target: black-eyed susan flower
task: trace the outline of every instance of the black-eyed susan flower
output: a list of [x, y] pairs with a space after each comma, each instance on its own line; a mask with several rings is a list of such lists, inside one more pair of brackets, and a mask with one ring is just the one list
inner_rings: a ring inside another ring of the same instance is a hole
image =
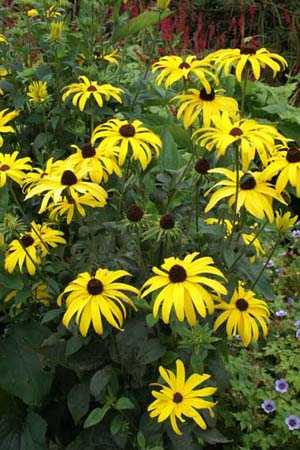
[[26, 15], [29, 17], [34, 17], [39, 15], [39, 14], [38, 10], [34, 8], [31, 8], [26, 11]]
[[0, 147], [2, 147], [4, 142], [1, 133], [6, 133], [10, 132], [13, 133], [15, 132], [13, 128], [9, 125], [6, 124], [9, 122], [19, 115], [19, 111], [16, 111], [6, 112], [10, 110], [7, 108], [5, 109], [0, 111]]
[[85, 107], [86, 103], [88, 99], [94, 99], [100, 108], [103, 106], [103, 97], [107, 102], [113, 97], [117, 102], [122, 103], [120, 95], [123, 91], [121, 88], [117, 88], [109, 84], [98, 85], [97, 81], [91, 81], [85, 76], [83, 75], [78, 78], [82, 81], [77, 83], [72, 83], [64, 88], [66, 91], [61, 98], [64, 103], [69, 96], [73, 96], [72, 101], [73, 105], [83, 111]]
[[63, 30], [64, 24], [63, 20], [59, 20], [61, 21], [52, 21], [50, 24], [50, 39], [54, 41], [61, 41], [63, 36]]
[[16, 182], [18, 185], [22, 186], [26, 175], [26, 171], [28, 171], [32, 168], [30, 164], [31, 160], [29, 157], [20, 158], [18, 159], [19, 152], [16, 151], [11, 154], [6, 154], [0, 153], [0, 188], [4, 186], [7, 182], [7, 178], [9, 178]]
[[259, 48], [251, 42], [249, 44], [242, 46], [241, 49], [221, 49], [211, 53], [208, 57], [209, 61], [213, 59], [219, 73], [223, 68], [226, 76], [230, 73], [232, 66], [235, 70], [235, 75], [238, 81], [241, 81], [245, 68], [249, 67], [257, 81], [261, 75], [261, 69], [268, 67], [272, 70], [274, 78], [280, 70], [288, 67], [287, 61], [281, 56], [276, 53], [271, 52], [265, 48]]
[[44, 223], [42, 224], [38, 224], [32, 220], [31, 225], [31, 232], [36, 234], [38, 240], [37, 244], [41, 251], [40, 253], [42, 257], [44, 257], [51, 252], [49, 252], [49, 248], [56, 248], [60, 244], [66, 244], [66, 240], [62, 231], [51, 228], [48, 224]]
[[[253, 216], [259, 219], [264, 219], [266, 216], [271, 223], [274, 219], [274, 213], [272, 205], [273, 198], [284, 204], [287, 204], [280, 193], [276, 190], [272, 184], [267, 181], [263, 172], [248, 172], [238, 171], [238, 175], [239, 179], [237, 181], [237, 172], [224, 168], [209, 169], [209, 173], [220, 173], [227, 178], [218, 182], [210, 189], [205, 194], [205, 196], [209, 194], [211, 190], [215, 191], [212, 195], [204, 211], [209, 212], [220, 201], [228, 197], [228, 205], [231, 207], [235, 206], [236, 211], [238, 214], [243, 206]], [[238, 181], [238, 194], [236, 199], [237, 187]]]
[[173, 100], [178, 100], [179, 105], [177, 113], [178, 120], [183, 115], [183, 124], [186, 129], [194, 124], [194, 123], [201, 114], [204, 127], [210, 127], [212, 120], [212, 116], [217, 115], [224, 111], [227, 111], [230, 117], [236, 117], [238, 109], [238, 102], [233, 98], [228, 97], [218, 94], [225, 91], [222, 89], [214, 90], [212, 87], [209, 95], [204, 88], [199, 91], [198, 89], [188, 89], [187, 93], [178, 95], [173, 98]]
[[235, 143], [239, 148], [241, 155], [241, 160], [244, 171], [248, 169], [256, 154], [257, 153], [263, 165], [266, 166], [268, 159], [276, 152], [276, 140], [284, 144], [291, 140], [286, 138], [272, 125], [261, 124], [253, 119], [244, 119], [236, 118], [232, 119], [227, 111], [225, 111], [219, 115], [212, 116], [212, 122], [214, 126], [200, 128], [194, 132], [192, 137], [195, 138], [195, 142], [206, 148], [209, 152], [216, 148], [218, 157], [224, 155], [229, 146]]
[[45, 81], [33, 81], [28, 87], [27, 95], [29, 98], [29, 102], [36, 103], [45, 103], [48, 98], [47, 86], [47, 82]]
[[276, 154], [269, 160], [269, 164], [265, 170], [266, 175], [270, 180], [273, 176], [278, 175], [276, 182], [276, 188], [280, 193], [284, 190], [288, 183], [292, 186], [296, 188], [296, 193], [297, 197], [300, 197], [300, 148], [296, 147], [289, 148], [283, 149]]
[[25, 191], [26, 189], [29, 184], [31, 188], [38, 183], [38, 182], [51, 175], [51, 176], [55, 175], [56, 171], [58, 174], [63, 162], [62, 160], [53, 161], [53, 158], [51, 158], [47, 160], [44, 168], [34, 167], [33, 166], [32, 171], [31, 171], [26, 174], [26, 179], [24, 180], [24, 184], [23, 185]]
[[85, 171], [79, 170], [75, 172], [73, 164], [70, 161], [66, 160], [61, 165], [60, 169], [51, 174], [44, 177], [32, 185], [29, 185], [26, 190], [27, 193], [25, 199], [26, 200], [34, 196], [43, 194], [43, 197], [39, 213], [45, 212], [50, 201], [57, 203], [62, 200], [63, 195], [64, 196], [70, 197], [76, 200], [78, 194], [88, 194], [93, 198], [98, 201], [99, 205], [105, 206], [107, 198], [107, 192], [99, 185], [90, 181], [84, 181]]
[[6, 37], [2, 34], [0, 34], [0, 43], [8, 44], [7, 43]]
[[152, 73], [156, 72], [157, 70], [161, 70], [160, 74], [156, 78], [157, 85], [160, 86], [165, 78], [165, 88], [168, 89], [175, 82], [183, 79], [186, 80], [193, 74], [201, 83], [208, 94], [211, 92], [211, 83], [219, 84], [217, 76], [213, 73], [211, 63], [205, 59], [199, 60], [195, 57], [197, 56], [189, 55], [184, 59], [177, 55], [172, 55], [170, 56], [164, 56], [152, 65]]
[[124, 291], [128, 291], [137, 295], [139, 290], [128, 284], [117, 281], [119, 278], [130, 275], [127, 271], [121, 270], [111, 271], [107, 269], [98, 268], [93, 276], [87, 272], [81, 273], [70, 283], [59, 296], [57, 302], [61, 306], [63, 298], [67, 293], [66, 302], [67, 309], [63, 317], [63, 323], [67, 328], [74, 314], [76, 316], [75, 320], [79, 327], [79, 331], [85, 337], [91, 324], [98, 335], [103, 334], [103, 318], [113, 327], [121, 331], [127, 314], [126, 309], [124, 305], [128, 305], [137, 310], [133, 302]]
[[119, 63], [117, 59], [117, 57], [119, 57], [117, 48], [114, 49], [114, 50], [110, 52], [105, 51], [99, 51], [95, 50], [94, 53], [94, 59], [99, 60], [103, 60], [114, 64], [119, 65]]
[[275, 226], [278, 233], [283, 235], [287, 233], [289, 229], [290, 228], [294, 226], [298, 219], [297, 215], [293, 217], [291, 216], [291, 212], [289, 211], [285, 212], [283, 215], [281, 211], [276, 211], [275, 214]]
[[99, 207], [103, 207], [103, 202], [95, 199], [91, 194], [83, 194], [81, 195], [74, 192], [72, 196], [73, 197], [62, 195], [61, 199], [55, 203], [51, 202], [48, 205], [47, 209], [49, 212], [49, 218], [52, 220], [57, 220], [61, 216], [66, 216], [66, 220], [67, 224], [70, 224], [76, 212], [83, 217], [87, 216], [86, 215], [86, 211], [84, 207], [94, 208]]
[[238, 288], [234, 290], [229, 304], [228, 303], [218, 298], [218, 304], [215, 305], [216, 309], [224, 311], [217, 318], [214, 324], [214, 330], [216, 330], [226, 321], [226, 332], [228, 336], [234, 336], [239, 333], [244, 345], [247, 346], [252, 342], [257, 342], [259, 335], [259, 325], [261, 328], [265, 337], [268, 331], [267, 325], [269, 321], [270, 312], [265, 301], [258, 299], [253, 291], [244, 289], [242, 282], [239, 282]]
[[89, 142], [80, 147], [76, 145], [71, 145], [76, 151], [76, 153], [69, 156], [68, 158], [74, 165], [74, 170], [81, 169], [86, 171], [86, 177], [89, 177], [91, 181], [98, 184], [103, 181], [107, 182], [109, 175], [115, 173], [119, 178], [122, 174], [119, 165], [117, 164], [118, 148], [112, 148], [102, 149], [93, 147]]
[[61, 16], [62, 14], [61, 12], [57, 10], [57, 5], [55, 4], [53, 5], [51, 5], [46, 11], [46, 17], [51, 18], [57, 18]]
[[176, 359], [176, 373], [159, 365], [159, 371], [160, 375], [166, 384], [157, 383], [153, 383], [153, 385], [160, 387], [160, 391], [153, 390], [151, 393], [156, 399], [149, 405], [148, 410], [150, 414], [150, 418], [156, 418], [159, 423], [169, 419], [173, 430], [178, 435], [182, 435], [177, 423], [177, 419], [183, 424], [186, 418], [192, 419], [201, 429], [207, 429], [207, 424], [198, 410], [208, 410], [212, 418], [214, 415], [212, 408], [217, 404], [209, 399], [218, 389], [214, 387], [205, 387], [195, 389], [201, 384], [209, 379], [211, 375], [204, 373], [202, 375], [195, 373], [186, 378], [185, 368], [183, 363], [180, 359]]
[[126, 120], [111, 119], [111, 120], [97, 126], [92, 134], [91, 140], [91, 144], [95, 145], [96, 141], [100, 139], [101, 141], [98, 147], [104, 150], [116, 147], [118, 147], [118, 161], [119, 165], [123, 165], [129, 150], [132, 152], [132, 158], [135, 160], [139, 160], [144, 171], [152, 158], [152, 150], [158, 155], [161, 147], [162, 147], [162, 142], [160, 138], [150, 130], [148, 128], [144, 127], [142, 121], [136, 120], [130, 123]]
[[214, 260], [210, 257], [204, 257], [198, 258], [199, 252], [194, 252], [186, 256], [182, 260], [175, 257], [166, 258], [160, 268], [154, 266], [152, 270], [156, 275], [145, 282], [142, 288], [142, 298], [155, 291], [161, 289], [154, 301], [153, 308], [153, 314], [156, 318], [160, 307], [162, 307], [162, 318], [165, 323], [169, 323], [171, 310], [174, 309], [178, 320], [182, 321], [186, 318], [190, 325], [195, 325], [197, 320], [195, 309], [202, 318], [206, 317], [207, 309], [210, 315], [214, 312], [214, 304], [212, 294], [207, 288], [211, 289], [217, 293], [227, 293], [226, 288], [218, 281], [211, 276], [215, 276], [225, 278], [221, 271], [214, 266]]
[[10, 273], [14, 271], [17, 264], [21, 273], [23, 270], [23, 266], [25, 265], [29, 274], [34, 275], [36, 271], [36, 266], [41, 264], [41, 259], [39, 250], [38, 245], [40, 241], [37, 236], [34, 232], [31, 231], [20, 235], [20, 239], [15, 239], [9, 244], [8, 249], [5, 255], [5, 260], [4, 265], [5, 269]]

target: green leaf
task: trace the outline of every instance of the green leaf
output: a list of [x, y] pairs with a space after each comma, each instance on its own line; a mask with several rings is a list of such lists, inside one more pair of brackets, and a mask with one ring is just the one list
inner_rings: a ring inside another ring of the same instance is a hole
[[73, 354], [74, 354], [82, 348], [84, 344], [84, 338], [80, 335], [74, 335], [67, 341], [66, 350], [66, 355], [67, 357]]
[[114, 435], [120, 432], [124, 423], [124, 418], [120, 415], [116, 415], [112, 420], [110, 424], [110, 431], [112, 435]]
[[88, 412], [90, 399], [90, 394], [88, 386], [85, 384], [77, 384], [73, 386], [68, 395], [67, 401], [68, 403], [68, 407], [71, 413], [73, 420], [77, 424], [82, 417]]
[[95, 397], [96, 400], [100, 400], [102, 396], [103, 395], [112, 375], [112, 370], [110, 366], [107, 366], [102, 369], [96, 372], [93, 376], [90, 382], [90, 390], [91, 394]]
[[125, 397], [122, 397], [118, 399], [114, 406], [117, 410], [131, 409], [135, 409], [135, 405], [133, 404], [129, 398]]
[[37, 135], [32, 145], [35, 150], [38, 150], [45, 146], [47, 142], [51, 141], [52, 137], [53, 137], [52, 134], [48, 133], [41, 133]]
[[22, 417], [18, 417], [16, 413], [9, 416], [2, 416], [0, 419], [0, 450], [47, 450], [47, 447], [45, 439], [47, 424], [39, 415], [33, 412], [31, 412], [26, 416], [24, 422]]
[[139, 354], [138, 352], [137, 358], [140, 364], [145, 365], [153, 362], [158, 360], [158, 359], [162, 357], [166, 350], [164, 346], [160, 343], [158, 339], [148, 339], [145, 343], [142, 348], [139, 349]]
[[160, 135], [161, 139], [162, 139], [163, 145], [160, 151], [160, 154], [157, 165], [159, 169], [163, 170], [170, 169], [179, 170], [179, 162], [178, 149], [176, 143], [173, 138], [171, 134], [168, 130], [167, 125], [165, 125]]
[[97, 424], [101, 422], [111, 407], [111, 405], [109, 404], [105, 404], [103, 407], [99, 408], [95, 408], [88, 416], [84, 423], [84, 428], [88, 428]]
[[225, 437], [219, 430], [215, 429], [209, 429], [201, 431], [201, 437], [203, 437], [204, 441], [210, 444], [214, 444], [212, 445], [219, 444], [224, 444], [229, 443], [234, 441], [232, 440], [230, 440]]
[[24, 284], [24, 283], [21, 276], [20, 275], [10, 274], [7, 272], [1, 273], [0, 271], [0, 284], [10, 289], [12, 289], [19, 290], [23, 288]]
[[0, 221], [2, 221], [5, 214], [7, 212], [9, 200], [9, 196], [8, 185], [6, 184], [1, 188], [0, 189]]
[[[66, 447], [65, 450], [120, 450], [121, 448], [112, 438], [109, 432], [100, 424], [93, 428], [89, 428], [84, 430], [77, 436], [75, 440]], [[30, 448], [25, 450], [31, 450]]]
[[54, 309], [47, 311], [45, 315], [43, 317], [41, 323], [42, 325], [53, 320], [54, 319], [60, 316], [62, 312], [63, 311], [59, 308], [60, 309]]
[[125, 23], [119, 22], [113, 33], [112, 40], [114, 43], [119, 40], [136, 33], [153, 25], [157, 23], [161, 20], [169, 15], [171, 13], [166, 11], [162, 13], [155, 11], [146, 10], [142, 13], [136, 17], [130, 19]]

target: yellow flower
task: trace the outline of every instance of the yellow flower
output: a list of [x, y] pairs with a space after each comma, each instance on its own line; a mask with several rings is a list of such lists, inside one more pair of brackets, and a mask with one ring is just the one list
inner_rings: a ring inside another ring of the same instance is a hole
[[153, 383], [153, 385], [159, 386], [161, 390], [151, 392], [155, 399], [149, 406], [150, 418], [157, 418], [159, 424], [169, 418], [174, 432], [178, 435], [183, 435], [178, 427], [177, 422], [177, 418], [181, 423], [185, 422], [184, 416], [191, 419], [202, 429], [206, 429], [207, 426], [199, 410], [208, 409], [212, 418], [215, 415], [212, 409], [216, 403], [206, 399], [215, 393], [218, 388], [212, 387], [206, 387], [199, 389], [194, 389], [212, 376], [205, 373], [201, 375], [196, 373], [193, 374], [186, 379], [185, 368], [183, 363], [180, 359], [176, 359], [176, 371], [175, 375], [172, 371], [160, 366], [159, 371], [160, 375], [167, 385], [167, 386], [160, 383]]
[[54, 173], [41, 179], [32, 186], [27, 187], [27, 193], [25, 200], [41, 194], [46, 193], [43, 198], [39, 212], [40, 213], [44, 212], [47, 208], [48, 204], [51, 200], [55, 203], [61, 201], [63, 196], [72, 197], [76, 202], [77, 194], [88, 194], [95, 200], [99, 202], [99, 205], [105, 206], [107, 198], [107, 192], [102, 187], [95, 183], [88, 181], [84, 181], [85, 172], [81, 170], [75, 172], [73, 165], [67, 160], [62, 163], [60, 169], [54, 171]]
[[39, 240], [38, 245], [40, 249], [40, 253], [42, 257], [44, 257], [51, 252], [49, 252], [48, 247], [52, 248], [56, 248], [58, 244], [65, 244], [68, 242], [63, 238], [64, 234], [62, 231], [53, 229], [46, 224], [39, 225], [33, 221], [31, 223], [31, 228], [32, 232], [36, 234]]
[[53, 4], [55, 5], [50, 6], [46, 11], [46, 17], [52, 18], [56, 18], [61, 16], [62, 15], [61, 12], [60, 12], [56, 10], [57, 6], [57, 5]]
[[[273, 198], [286, 205], [286, 203], [282, 196], [274, 187], [271, 183], [267, 182], [263, 172], [245, 172], [239, 171], [238, 190], [238, 197], [236, 202], [236, 193], [237, 176], [236, 172], [225, 168], [215, 168], [208, 171], [210, 173], [219, 173], [225, 175], [226, 179], [218, 182], [208, 191], [204, 195], [208, 195], [212, 189], [214, 192], [211, 197], [209, 202], [205, 208], [205, 212], [209, 212], [219, 201], [229, 197], [228, 204], [231, 208], [236, 203], [236, 211], [239, 213], [242, 206], [253, 216], [260, 219], [267, 217], [270, 222], [273, 222], [274, 218], [274, 212], [272, 206]], [[224, 186], [219, 189], [215, 191], [215, 190], [218, 186]]]
[[218, 93], [224, 91], [223, 89], [215, 90], [212, 88], [210, 93], [208, 94], [204, 88], [200, 91], [196, 89], [188, 89], [187, 93], [175, 96], [172, 100], [178, 100], [180, 105], [177, 112], [177, 118], [179, 119], [183, 115], [184, 119], [183, 121], [185, 129], [193, 125], [193, 124], [201, 113], [204, 127], [209, 127], [212, 121], [212, 116], [216, 115], [220, 116], [220, 112], [227, 111], [230, 117], [236, 117], [238, 109], [238, 103], [234, 98], [226, 97], [222, 95], [218, 95]]
[[96, 199], [90, 194], [85, 194], [79, 195], [75, 191], [72, 195], [72, 197], [67, 195], [63, 195], [59, 201], [55, 203], [50, 202], [47, 208], [49, 211], [49, 219], [57, 220], [58, 216], [63, 216], [65, 213], [67, 216], [66, 220], [67, 224], [70, 224], [76, 211], [82, 216], [85, 217], [86, 213], [83, 206], [87, 206], [93, 208], [99, 207], [103, 207], [103, 202]]
[[76, 59], [75, 60], [78, 65], [83, 66], [86, 62], [86, 58], [84, 54], [83, 53], [79, 53], [76, 57]]
[[297, 197], [300, 197], [300, 147], [291, 147], [280, 151], [271, 158], [270, 157], [269, 164], [265, 170], [266, 176], [270, 179], [275, 175], [279, 174], [276, 181], [276, 188], [279, 192], [283, 191], [288, 183], [292, 186], [296, 188], [296, 193]]
[[171, 311], [174, 307], [176, 316], [179, 321], [183, 321], [185, 317], [190, 325], [195, 325], [197, 320], [195, 310], [199, 313], [202, 318], [206, 317], [206, 308], [211, 315], [214, 311], [214, 304], [212, 294], [206, 289], [208, 287], [218, 293], [226, 294], [227, 290], [220, 282], [212, 278], [211, 275], [225, 278], [219, 269], [213, 266], [214, 260], [210, 257], [197, 258], [198, 251], [188, 255], [182, 260], [175, 257], [166, 258], [160, 268], [154, 267], [151, 269], [156, 275], [145, 282], [142, 288], [143, 292], [141, 296], [143, 298], [154, 291], [163, 288], [155, 299], [153, 307], [153, 316], [157, 317], [160, 306], [162, 306], [162, 318], [165, 323], [169, 323]]
[[24, 180], [23, 189], [26, 190], [29, 184], [31, 188], [45, 178], [46, 178], [51, 175], [52, 177], [55, 173], [59, 173], [59, 171], [63, 162], [64, 161], [60, 160], [54, 162], [52, 157], [46, 162], [46, 166], [44, 169], [36, 167], [32, 168], [32, 171], [27, 173], [26, 175], [26, 179]]
[[105, 150], [101, 150], [98, 146], [96, 150], [91, 144], [87, 143], [80, 148], [76, 145], [72, 145], [70, 146], [76, 149], [76, 153], [67, 158], [74, 164], [74, 170], [81, 169], [87, 174], [85, 176], [90, 178], [92, 182], [98, 184], [109, 179], [107, 177], [113, 173], [120, 177], [122, 174], [120, 169], [117, 163], [116, 158], [118, 152], [118, 148], [109, 148]]
[[289, 211], [284, 214], [282, 214], [281, 210], [280, 212], [276, 211], [275, 214], [276, 215], [275, 220], [275, 227], [279, 234], [286, 234], [289, 228], [293, 227], [296, 222], [297, 222], [298, 218], [298, 216], [291, 217], [291, 213]]
[[28, 157], [17, 159], [19, 153], [20, 152], [16, 151], [11, 154], [6, 154], [0, 153], [0, 188], [4, 186], [7, 182], [7, 178], [11, 179], [21, 186], [22, 186], [26, 175], [25, 171], [31, 170], [31, 165], [28, 163], [32, 160]]
[[91, 142], [93, 146], [98, 139], [102, 139], [98, 147], [99, 149], [104, 150], [118, 147], [119, 151], [118, 158], [119, 165], [123, 165], [126, 159], [127, 154], [130, 149], [133, 153], [132, 158], [135, 160], [139, 160], [144, 171], [152, 158], [152, 149], [158, 156], [162, 143], [160, 138], [147, 128], [143, 126], [142, 122], [138, 120], [134, 120], [131, 124], [126, 120], [111, 119], [105, 123], [98, 125], [92, 133]]
[[2, 34], [0, 34], [0, 43], [3, 43], [8, 44], [8, 43], [4, 35]]
[[12, 120], [19, 115], [19, 111], [13, 111], [6, 113], [8, 110], [8, 108], [5, 109], [0, 111], [0, 148], [3, 146], [3, 138], [1, 135], [1, 133], [6, 133], [10, 132], [14, 133], [15, 132], [13, 128], [12, 127], [7, 125], [8, 122]]
[[26, 266], [27, 270], [30, 275], [34, 275], [36, 271], [36, 265], [41, 264], [41, 258], [39, 254], [38, 245], [39, 241], [36, 235], [32, 232], [27, 232], [29, 233], [21, 234], [19, 240], [16, 239], [11, 242], [8, 247], [8, 251], [6, 252], [5, 259], [4, 267], [9, 273], [13, 272], [17, 264], [18, 264], [20, 271], [22, 272], [24, 263]]
[[157, 7], [160, 9], [164, 10], [168, 8], [170, 4], [170, 1], [172, 0], [157, 0]]
[[124, 303], [131, 306], [135, 310], [137, 309], [132, 301], [124, 291], [128, 291], [138, 295], [138, 290], [131, 285], [115, 281], [121, 277], [130, 275], [127, 271], [121, 270], [111, 271], [107, 269], [98, 268], [93, 276], [87, 272], [80, 273], [76, 279], [70, 283], [58, 297], [57, 303], [61, 306], [63, 296], [67, 293], [66, 303], [67, 309], [63, 318], [63, 323], [67, 328], [74, 314], [76, 317], [76, 322], [79, 326], [80, 333], [86, 337], [91, 322], [97, 334], [101, 335], [103, 332], [102, 316], [113, 327], [119, 330], [122, 330], [124, 320], [126, 317], [126, 311]]
[[101, 52], [97, 51], [94, 51], [94, 58], [97, 60], [103, 60], [119, 65], [117, 58], [120, 55], [116, 54], [118, 53], [118, 49], [116, 48], [112, 52], [108, 53], [104, 52], [106, 51]]
[[230, 145], [236, 143], [241, 153], [241, 159], [244, 171], [248, 170], [250, 164], [254, 159], [257, 152], [264, 167], [267, 165], [268, 158], [276, 151], [275, 141], [277, 140], [283, 143], [292, 140], [286, 138], [273, 126], [259, 123], [252, 119], [232, 119], [227, 111], [224, 112], [211, 118], [214, 126], [202, 128], [200, 128], [193, 133], [192, 138], [199, 136], [194, 140], [209, 151], [216, 147], [218, 157], [223, 156]]
[[91, 81], [85, 76], [80, 76], [79, 79], [83, 81], [78, 83], [73, 83], [65, 87], [66, 91], [62, 97], [63, 103], [71, 95], [73, 95], [72, 104], [79, 107], [80, 111], [84, 110], [87, 100], [91, 98], [95, 99], [100, 109], [103, 105], [103, 96], [107, 102], [112, 97], [121, 104], [122, 102], [120, 95], [123, 91], [121, 88], [117, 88], [109, 84], [100, 85], [95, 81]]
[[33, 290], [33, 294], [36, 300], [46, 306], [50, 305], [50, 301], [52, 297], [47, 290], [47, 286], [43, 283], [41, 282], [35, 286]]
[[47, 86], [47, 82], [45, 81], [34, 81], [28, 86], [28, 90], [27, 95], [30, 98], [29, 101], [35, 103], [42, 103], [46, 101], [48, 97]]
[[33, 17], [39, 15], [39, 12], [34, 8], [32, 8], [28, 10], [27, 11], [26, 13], [28, 17]]
[[255, 298], [255, 294], [252, 290], [246, 291], [243, 286], [243, 282], [239, 282], [238, 288], [234, 291], [230, 301], [230, 303], [228, 303], [219, 299], [219, 304], [216, 304], [216, 309], [225, 310], [217, 318], [214, 324], [214, 332], [226, 321], [226, 331], [228, 336], [234, 336], [239, 333], [244, 345], [247, 346], [252, 342], [256, 342], [259, 337], [259, 324], [262, 329], [264, 337], [267, 335], [268, 330], [266, 325], [269, 321], [270, 312], [265, 301]]
[[54, 21], [50, 23], [50, 38], [55, 41], [60, 41], [62, 38], [62, 34], [64, 23], [62, 20], [60, 21]]
[[250, 44], [244, 46], [240, 49], [221, 49], [211, 53], [208, 57], [209, 60], [214, 60], [216, 66], [219, 73], [223, 69], [226, 76], [230, 73], [232, 66], [235, 70], [235, 75], [238, 81], [241, 82], [244, 71], [246, 67], [252, 68], [251, 69], [255, 79], [258, 80], [261, 75], [261, 69], [268, 67], [272, 70], [274, 78], [281, 68], [284, 68], [288, 67], [287, 61], [281, 56], [275, 53], [273, 53], [264, 48], [259, 49], [254, 45], [250, 43]]
[[188, 56], [184, 59], [182, 57], [176, 55], [164, 56], [152, 65], [152, 72], [159, 70], [162, 72], [156, 77], [156, 82], [159, 87], [165, 78], [165, 88], [167, 89], [175, 82], [182, 79], [187, 80], [191, 74], [195, 75], [197, 79], [199, 79], [203, 87], [209, 95], [211, 88], [210, 81], [212, 80], [218, 85], [218, 77], [210, 70], [212, 66], [206, 59], [201, 60], [197, 60], [195, 56], [192, 55]]

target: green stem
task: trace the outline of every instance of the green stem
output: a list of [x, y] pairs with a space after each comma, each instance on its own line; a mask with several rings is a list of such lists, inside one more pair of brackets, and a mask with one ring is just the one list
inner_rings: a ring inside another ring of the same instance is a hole
[[245, 104], [246, 90], [249, 74], [249, 69], [248, 67], [245, 71], [243, 78], [242, 89], [241, 107], [240, 112], [241, 116], [243, 116], [244, 112]]
[[189, 168], [190, 164], [192, 161], [194, 157], [194, 155], [192, 152], [190, 158], [188, 161], [184, 169], [177, 180], [176, 179], [176, 184], [172, 189], [168, 198], [167, 205], [166, 203], [165, 210], [167, 211], [172, 200], [175, 194], [178, 192], [176, 188], [180, 182], [181, 182], [184, 177], [186, 173]]
[[281, 241], [282, 240], [282, 236], [280, 235], [275, 244], [267, 260], [263, 266], [261, 270], [253, 283], [251, 287], [251, 290], [253, 290], [255, 286], [261, 277], [267, 266], [269, 262], [274, 254], [277, 247]]
[[120, 218], [121, 212], [123, 205], [123, 201], [126, 188], [126, 183], [128, 179], [129, 172], [130, 160], [128, 157], [126, 163], [125, 168], [125, 172], [123, 177], [122, 178], [122, 182], [119, 200], [117, 211], [116, 220], [119, 220]]

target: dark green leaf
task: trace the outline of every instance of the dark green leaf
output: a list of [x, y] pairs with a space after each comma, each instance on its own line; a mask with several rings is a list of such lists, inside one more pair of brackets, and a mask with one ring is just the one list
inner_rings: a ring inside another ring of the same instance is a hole
[[158, 11], [154, 11], [146, 10], [138, 16], [128, 20], [126, 23], [123, 23], [115, 29], [112, 37], [113, 43], [128, 36], [136, 33], [153, 25], [157, 23], [162, 19], [168, 16], [170, 12], [159, 13]]
[[0, 450], [47, 450], [45, 439], [45, 436], [47, 424], [38, 414], [31, 412], [25, 417], [25, 420], [15, 415], [5, 416], [1, 417], [0, 422]]
[[77, 424], [82, 417], [88, 412], [90, 399], [90, 394], [88, 386], [85, 384], [76, 384], [69, 392], [67, 401], [68, 403], [68, 407], [71, 413], [73, 420]]
[[66, 350], [66, 355], [67, 357], [75, 353], [81, 349], [83, 347], [84, 343], [84, 338], [80, 335], [74, 335], [67, 341]]
[[233, 441], [226, 438], [219, 430], [215, 429], [206, 429], [208, 430], [203, 430], [201, 433], [201, 437], [207, 442], [214, 445], [217, 444], [225, 444]]
[[111, 407], [111, 405], [109, 404], [105, 404], [103, 407], [99, 408], [95, 408], [88, 416], [84, 423], [84, 428], [88, 428], [97, 424], [101, 422]]
[[91, 393], [95, 398], [97, 400], [101, 399], [102, 395], [103, 395], [112, 375], [112, 370], [110, 366], [107, 366], [102, 369], [96, 372], [93, 376], [90, 383], [90, 391]]
[[122, 397], [118, 399], [114, 406], [117, 410], [130, 409], [135, 409], [135, 405], [133, 404], [129, 398], [125, 397]]

